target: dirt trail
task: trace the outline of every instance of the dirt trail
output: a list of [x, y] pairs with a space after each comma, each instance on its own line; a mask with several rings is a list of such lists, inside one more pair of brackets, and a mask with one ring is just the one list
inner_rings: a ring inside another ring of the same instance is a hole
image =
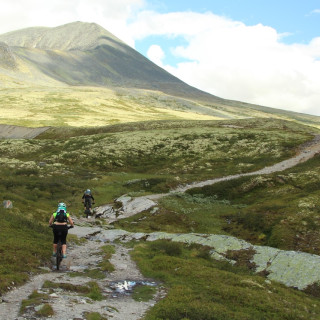
[[[253, 172], [237, 174], [203, 181], [190, 183], [191, 184], [182, 185], [170, 191], [169, 193], [155, 194], [144, 196], [134, 198], [128, 201], [116, 212], [110, 210], [113, 206], [109, 204], [95, 208], [96, 211], [104, 217], [108, 219], [109, 223], [122, 219], [127, 218], [138, 213], [135, 209], [139, 207], [145, 210], [148, 207], [156, 206], [156, 201], [171, 194], [179, 192], [184, 192], [190, 189], [204, 186], [235, 179], [242, 177], [248, 176], [270, 174], [276, 172], [280, 172], [295, 166], [308, 160], [320, 153], [320, 135], [316, 135], [313, 140], [300, 146], [295, 156], [291, 158], [262, 169]], [[147, 202], [151, 200], [153, 204]]]
[[[172, 192], [184, 192], [192, 188], [201, 187], [208, 185], [214, 184], [220, 182], [239, 178], [240, 177], [255, 175], [271, 174], [271, 173], [283, 171], [306, 161], [310, 159], [320, 152], [320, 135], [316, 135], [313, 140], [304, 144], [300, 146], [298, 152], [295, 156], [291, 158], [275, 164], [271, 166], [252, 172], [246, 173], [227, 176], [204, 181], [200, 182], [195, 182], [187, 185], [181, 186], [171, 191]], [[153, 195], [147, 198], [151, 199], [157, 199], [157, 195]]]
[[[39, 292], [48, 294], [49, 298], [42, 303], [48, 303], [54, 308], [54, 314], [50, 319], [59, 320], [78, 319], [76, 320], [85, 319], [85, 312], [97, 312], [108, 319], [111, 318], [115, 320], [131, 320], [140, 319], [149, 307], [154, 305], [159, 297], [160, 293], [159, 289], [153, 299], [146, 302], [140, 302], [136, 301], [131, 297], [130, 290], [121, 289], [121, 285], [125, 285], [126, 280], [128, 284], [135, 283], [148, 283], [157, 285], [150, 280], [145, 279], [137, 268], [135, 263], [131, 260], [128, 249], [121, 245], [115, 244], [116, 252], [109, 261], [115, 266], [115, 271], [111, 273], [107, 273], [105, 279], [93, 279], [86, 276], [84, 271], [98, 268], [98, 264], [102, 259], [99, 253], [101, 246], [106, 245], [95, 237], [87, 241], [84, 245], [69, 247], [67, 260], [61, 264], [61, 271], [54, 270], [34, 277], [26, 284], [9, 292], [1, 298], [3, 302], [0, 305], [0, 319], [11, 320], [15, 320], [36, 319], [41, 318], [34, 314], [38, 309], [33, 307], [28, 308], [26, 312], [21, 315], [19, 312], [22, 300], [27, 299], [30, 294], [35, 290]], [[74, 285], [84, 285], [91, 281], [97, 282], [103, 293], [104, 297], [103, 301], [95, 301], [77, 293], [65, 291], [60, 289], [54, 289], [53, 293], [48, 289], [42, 288], [43, 283], [47, 280], [59, 283], [70, 283]], [[70, 271], [78, 272], [82, 272], [82, 276], [70, 277]], [[99, 228], [84, 228], [86, 229], [96, 233]], [[83, 228], [79, 227], [79, 236], [84, 236]], [[72, 232], [77, 235], [77, 227], [75, 227]]]

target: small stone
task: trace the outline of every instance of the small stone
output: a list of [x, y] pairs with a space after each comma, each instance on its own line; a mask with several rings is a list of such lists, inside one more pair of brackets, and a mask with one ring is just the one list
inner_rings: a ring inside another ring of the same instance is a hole
[[44, 305], [45, 304], [40, 304], [42, 305], [36, 306], [34, 307], [35, 311], [38, 311], [42, 309]]

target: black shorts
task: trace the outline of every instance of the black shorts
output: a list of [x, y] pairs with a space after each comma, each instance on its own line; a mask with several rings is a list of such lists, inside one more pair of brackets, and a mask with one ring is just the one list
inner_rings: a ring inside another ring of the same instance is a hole
[[88, 203], [88, 207], [91, 208], [92, 206], [92, 199], [90, 198], [85, 198], [84, 206], [86, 207], [87, 202]]
[[60, 238], [62, 244], [66, 244], [66, 240], [68, 232], [68, 229], [67, 224], [63, 225], [58, 225], [54, 224], [53, 227], [54, 240], [53, 241], [54, 244], [57, 244]]

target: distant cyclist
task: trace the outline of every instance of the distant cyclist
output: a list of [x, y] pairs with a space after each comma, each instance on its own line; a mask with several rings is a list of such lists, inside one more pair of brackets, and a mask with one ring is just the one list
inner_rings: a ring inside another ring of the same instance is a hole
[[84, 208], [86, 209], [87, 207], [87, 203], [91, 214], [92, 214], [92, 205], [94, 202], [94, 197], [93, 197], [90, 189], [87, 189], [84, 193], [82, 197], [82, 200], [84, 204]]
[[57, 246], [60, 238], [62, 245], [62, 257], [65, 258], [67, 257], [66, 252], [67, 247], [66, 242], [66, 240], [68, 232], [68, 225], [67, 227], [68, 222], [70, 223], [71, 227], [75, 227], [73, 221], [70, 216], [71, 215], [67, 212], [67, 208], [65, 203], [59, 203], [56, 212], [54, 212], [50, 218], [49, 223], [50, 226], [53, 226], [53, 232], [54, 236], [53, 245], [53, 256], [56, 256]]

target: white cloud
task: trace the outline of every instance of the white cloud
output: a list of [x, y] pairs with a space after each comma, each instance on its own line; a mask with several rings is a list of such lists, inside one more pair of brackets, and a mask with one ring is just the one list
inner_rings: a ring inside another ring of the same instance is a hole
[[161, 14], [153, 12], [142, 12], [134, 23], [130, 25], [133, 38], [139, 39], [152, 35], [161, 35], [169, 37], [183, 36], [187, 40], [187, 45], [174, 47], [173, 52], [179, 59], [190, 61], [180, 63], [175, 67], [167, 65], [162, 65], [162, 58], [158, 59], [158, 64], [179, 78], [196, 87], [221, 97], [301, 112], [311, 113], [320, 115], [320, 37], [314, 39], [307, 45], [288, 45], [281, 42], [283, 35], [278, 33], [275, 29], [260, 24], [253, 26], [247, 26], [243, 23], [217, 16], [209, 12], [204, 14], [188, 12]]
[[310, 12], [313, 14], [319, 14], [320, 13], [320, 9], [316, 9]]
[[95, 22], [103, 26], [111, 32], [117, 31], [121, 34], [125, 34], [126, 24], [127, 20], [135, 14], [136, 10], [144, 6], [145, 0], [66, 0], [30, 0], [26, 1], [22, 0], [10, 0], [1, 2], [0, 19], [0, 33], [3, 33], [28, 27], [37, 26], [47, 26], [52, 27], [76, 21]]
[[165, 57], [165, 54], [161, 47], [158, 45], [151, 45], [148, 50], [147, 52], [147, 56], [151, 61], [160, 66], [164, 65], [163, 64], [162, 62]]

